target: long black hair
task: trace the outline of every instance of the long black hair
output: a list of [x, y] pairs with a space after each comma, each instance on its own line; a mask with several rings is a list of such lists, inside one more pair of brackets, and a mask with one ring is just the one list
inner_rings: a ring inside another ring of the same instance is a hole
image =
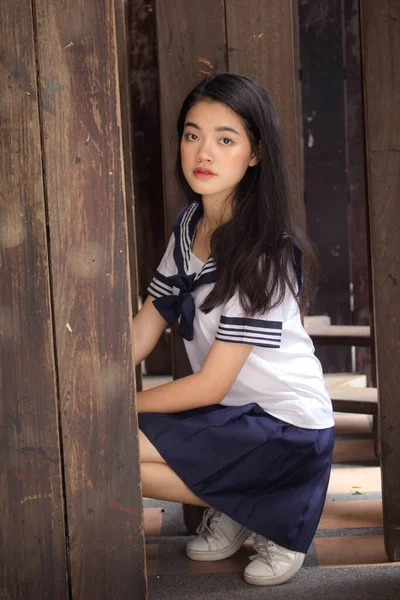
[[[185, 98], [178, 119], [177, 125], [179, 142], [182, 138], [186, 117], [191, 107], [199, 101], [217, 101], [232, 109], [242, 120], [248, 135], [253, 152], [258, 155], [258, 163], [248, 169], [236, 189], [232, 201], [232, 218], [218, 226], [212, 234], [210, 242], [212, 256], [216, 262], [218, 276], [216, 284], [200, 308], [206, 313], [225, 302], [238, 291], [241, 305], [248, 316], [262, 313], [280, 304], [283, 300], [287, 285], [298, 301], [302, 313], [307, 306], [312, 275], [316, 273], [316, 258], [310, 242], [293, 224], [289, 209], [289, 187], [280, 129], [274, 107], [267, 93], [252, 79], [234, 73], [222, 73], [205, 78]], [[295, 245], [302, 251], [304, 282], [302, 291], [299, 296], [292, 268]], [[177, 177], [189, 202], [195, 200], [201, 201], [201, 197], [191, 189], [183, 174], [179, 149], [176, 165]]]

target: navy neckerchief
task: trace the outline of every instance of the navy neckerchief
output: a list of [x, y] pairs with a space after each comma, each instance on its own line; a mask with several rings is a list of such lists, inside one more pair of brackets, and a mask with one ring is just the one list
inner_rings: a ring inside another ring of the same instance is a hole
[[179, 288], [179, 294], [163, 296], [154, 300], [154, 305], [171, 326], [180, 318], [179, 331], [182, 337], [188, 341], [193, 341], [193, 325], [195, 313], [195, 305], [192, 292], [201, 285], [215, 283], [217, 274], [215, 261], [210, 257], [203, 265], [199, 273], [190, 273], [191, 252], [197, 224], [203, 213], [202, 205], [197, 201], [182, 209], [175, 220], [173, 228], [175, 239], [175, 245], [173, 254], [178, 273], [172, 276], [166, 277], [157, 271], [157, 279], [169, 287]]

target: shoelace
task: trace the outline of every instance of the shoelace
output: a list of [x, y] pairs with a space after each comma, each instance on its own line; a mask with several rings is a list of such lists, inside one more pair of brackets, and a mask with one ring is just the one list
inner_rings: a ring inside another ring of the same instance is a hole
[[255, 559], [261, 560], [273, 568], [273, 560], [274, 555], [273, 551], [271, 552], [275, 546], [274, 542], [270, 540], [257, 536], [253, 535], [254, 541], [254, 549], [256, 550], [257, 554], [250, 556], [250, 561], [257, 560]]
[[205, 533], [206, 537], [210, 536], [215, 537], [215, 532], [210, 528], [213, 524], [218, 522], [222, 514], [222, 513], [213, 509], [209, 508], [204, 512], [202, 521], [198, 527], [196, 531], [197, 534], [201, 534]]

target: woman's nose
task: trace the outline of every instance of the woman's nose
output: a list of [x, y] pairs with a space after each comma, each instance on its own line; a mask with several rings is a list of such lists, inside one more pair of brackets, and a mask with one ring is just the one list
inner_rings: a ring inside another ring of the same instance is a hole
[[197, 153], [197, 157], [198, 161], [208, 161], [212, 160], [212, 148], [211, 148], [209, 143], [205, 142], [203, 142], [199, 147]]

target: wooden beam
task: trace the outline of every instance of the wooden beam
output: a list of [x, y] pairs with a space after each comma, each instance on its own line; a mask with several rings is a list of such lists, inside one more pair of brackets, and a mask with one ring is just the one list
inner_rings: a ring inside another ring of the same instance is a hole
[[299, 156], [296, 109], [297, 105], [298, 56], [294, 54], [294, 36], [292, 0], [270, 0], [264, 3], [257, 0], [227, 0], [226, 7], [227, 40], [228, 50], [228, 70], [255, 78], [270, 96], [276, 108], [281, 123], [286, 149], [292, 198], [292, 208], [298, 224], [304, 224], [304, 213], [303, 198], [300, 194], [299, 172]]
[[132, 343], [132, 316], [123, 139], [127, 132], [121, 120], [118, 50], [114, 0], [81, 0], [71, 3], [35, 0], [35, 15], [37, 26], [39, 76], [44, 148], [44, 161], [49, 223], [51, 270], [64, 454], [72, 600], [97, 597], [145, 599], [146, 591], [135, 399], [135, 374]]
[[[156, 0], [127, 0], [127, 21], [129, 30], [130, 62], [130, 72], [128, 80], [131, 87], [132, 117], [133, 170], [135, 191], [135, 207], [138, 267], [139, 291], [143, 301], [147, 296], [147, 288], [154, 275], [166, 248], [162, 176], [161, 141], [159, 94], [159, 83], [157, 57]], [[172, 374], [171, 353], [171, 334], [166, 331], [162, 335], [152, 352], [146, 359], [146, 372], [151, 375]]]
[[2, 3], [0, 25], [0, 79], [2, 86], [0, 97], [0, 360], [0, 421], [1, 425], [0, 462], [0, 504], [1, 528], [0, 597], [15, 600], [39, 598], [68, 599], [67, 567], [59, 438], [57, 390], [52, 327], [47, 243], [37, 85], [36, 61], [31, 3], [6, 0]]
[[[318, 249], [320, 272], [318, 292], [311, 308], [313, 315], [328, 314], [334, 325], [346, 325], [351, 323], [348, 223], [348, 186], [346, 168], [346, 147], [344, 83], [343, 26], [342, 0], [333, 0], [323, 3], [310, 0], [302, 0], [299, 5], [304, 145], [307, 233]], [[326, 372], [351, 371], [351, 350], [343, 348], [340, 352], [319, 345], [315, 350]]]
[[400, 68], [400, 0], [387, 0], [383, 3], [372, 0], [361, 0], [361, 21], [367, 148], [368, 187], [375, 328], [382, 452], [381, 457], [385, 546], [389, 558], [394, 561], [400, 561], [400, 479], [399, 475], [400, 457], [400, 294], [400, 206], [399, 202], [400, 190], [400, 114], [399, 110]]

